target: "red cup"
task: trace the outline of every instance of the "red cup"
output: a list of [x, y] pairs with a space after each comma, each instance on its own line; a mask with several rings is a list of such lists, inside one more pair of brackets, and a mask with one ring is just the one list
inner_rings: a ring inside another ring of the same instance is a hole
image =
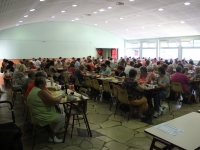
[[71, 91], [72, 90], [74, 90], [74, 85], [72, 83], [70, 86]]

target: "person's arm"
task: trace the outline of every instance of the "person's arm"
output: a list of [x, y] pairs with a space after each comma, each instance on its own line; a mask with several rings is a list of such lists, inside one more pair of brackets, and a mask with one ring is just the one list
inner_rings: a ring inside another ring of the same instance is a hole
[[151, 82], [151, 78], [149, 74], [147, 74], [146, 81], [146, 83], [150, 83]]
[[140, 92], [143, 92], [145, 89], [145, 85], [143, 84], [137, 84], [139, 85], [135, 88]]
[[45, 104], [49, 106], [54, 106], [54, 105], [59, 103], [61, 99], [65, 97], [65, 95], [60, 95], [54, 98], [45, 90], [40, 90], [38, 93], [38, 95]]
[[167, 88], [168, 87], [170, 82], [169, 83], [169, 78], [165, 76], [165, 78], [164, 82], [162, 82], [158, 81], [158, 86], [161, 86], [163, 88]]

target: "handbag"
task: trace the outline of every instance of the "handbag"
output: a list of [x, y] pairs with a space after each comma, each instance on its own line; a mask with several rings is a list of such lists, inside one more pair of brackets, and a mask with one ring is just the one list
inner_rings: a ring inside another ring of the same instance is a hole
[[1, 67], [1, 73], [3, 73], [3, 67]]

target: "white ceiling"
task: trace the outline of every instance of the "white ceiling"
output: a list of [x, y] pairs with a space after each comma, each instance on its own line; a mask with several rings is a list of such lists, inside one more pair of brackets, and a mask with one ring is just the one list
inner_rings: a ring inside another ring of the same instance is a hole
[[[126, 0], [45, 0], [43, 3], [39, 0], [0, 0], [0, 30], [9, 28], [14, 27], [18, 24], [21, 25], [39, 22], [48, 21], [70, 21], [74, 20], [74, 22], [95, 26], [101, 28], [114, 33], [119, 36], [125, 39], [142, 39], [147, 38], [168, 37], [181, 36], [200, 35], [200, 0], [136, 0], [132, 1]], [[124, 2], [124, 6], [117, 5], [116, 6], [116, 2]], [[191, 2], [188, 6], [184, 5], [185, 2]], [[105, 9], [105, 12], [100, 12], [99, 9]], [[35, 9], [34, 13], [29, 10], [34, 8]], [[73, 3], [77, 5], [77, 7], [72, 7]], [[163, 11], [159, 11], [158, 8], [163, 8]], [[65, 13], [61, 13], [61, 10], [65, 10]], [[91, 16], [87, 16], [84, 14], [91, 14]], [[183, 24], [179, 23], [182, 21], [186, 22]], [[122, 16], [123, 20], [118, 19]], [[23, 17], [28, 14], [27, 18]], [[108, 9], [108, 7], [112, 7], [112, 9]], [[50, 17], [55, 16], [55, 19]], [[75, 20], [75, 18], [78, 18], [79, 20]], [[96, 14], [92, 13], [96, 11]], [[24, 21], [21, 23], [18, 21]], [[105, 23], [106, 20], [109, 23]], [[157, 26], [159, 23], [160, 27]]]

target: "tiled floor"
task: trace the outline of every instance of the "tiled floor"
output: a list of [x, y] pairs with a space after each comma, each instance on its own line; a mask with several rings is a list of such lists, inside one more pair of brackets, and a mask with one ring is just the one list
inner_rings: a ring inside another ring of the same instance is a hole
[[[48, 136], [45, 130], [39, 130], [35, 144], [35, 149], [48, 150], [145, 150], [149, 149], [151, 142], [152, 137], [144, 133], [144, 129], [186, 114], [193, 111], [200, 109], [200, 104], [192, 104], [192, 106], [186, 105], [186, 104], [181, 107], [174, 102], [171, 102], [172, 106], [171, 112], [169, 112], [167, 107], [165, 114], [164, 114], [158, 118], [153, 120], [153, 125], [149, 125], [141, 122], [139, 119], [131, 118], [129, 122], [127, 122], [127, 116], [121, 116], [119, 111], [115, 117], [113, 116], [114, 108], [110, 112], [107, 103], [99, 104], [89, 99], [88, 104], [88, 109], [87, 113], [90, 126], [92, 130], [93, 136], [92, 138], [85, 136], [86, 134], [85, 126], [82, 122], [80, 128], [78, 124], [74, 130], [72, 139], [70, 136], [71, 130], [68, 134], [65, 143], [56, 144], [48, 143]], [[17, 99], [15, 103], [14, 108], [16, 120], [16, 124], [22, 128], [23, 134], [22, 139], [24, 150], [30, 150], [32, 145], [33, 137], [28, 137], [28, 130], [29, 128], [28, 123], [25, 123], [25, 118], [22, 116], [24, 107], [20, 96], [17, 96]], [[1, 118], [0, 120], [1, 122], [9, 120], [9, 116], [8, 109], [5, 105], [0, 105], [0, 115], [4, 115], [5, 119]], [[11, 100], [10, 89], [6, 89], [6, 93], [1, 96], [1, 100]], [[59, 134], [58, 137], [62, 138], [64, 134]], [[167, 106], [165, 102], [163, 105]]]

